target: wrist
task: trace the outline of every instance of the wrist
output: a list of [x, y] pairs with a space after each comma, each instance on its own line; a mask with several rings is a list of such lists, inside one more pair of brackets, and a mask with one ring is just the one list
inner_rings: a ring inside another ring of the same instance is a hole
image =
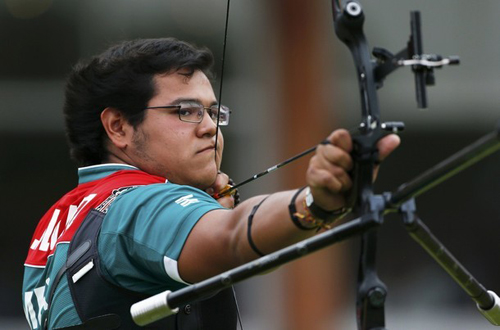
[[289, 208], [289, 214], [291, 219], [295, 226], [302, 230], [310, 230], [318, 228], [318, 226], [315, 222], [315, 220], [303, 203], [305, 199], [302, 200], [302, 204], [300, 204], [307, 212], [297, 212], [296, 202], [297, 198], [300, 194], [307, 187], [302, 187], [296, 191], [292, 198], [288, 208]]
[[347, 214], [350, 210], [348, 208], [344, 207], [334, 210], [326, 210], [319, 206], [314, 202], [314, 198], [309, 187], [307, 187], [305, 192], [305, 196], [304, 201], [305, 206], [315, 218], [320, 219], [326, 223], [331, 223]]
[[[314, 199], [310, 191], [309, 187], [304, 187], [297, 190], [292, 199], [289, 205], [289, 210], [292, 221], [299, 229], [304, 230], [321, 229], [319, 228], [330, 229], [333, 222], [343, 217], [350, 212], [350, 209], [344, 207], [338, 210], [328, 211], [323, 209], [314, 203]], [[307, 189], [302, 200], [299, 204], [302, 212], [297, 212], [296, 201], [297, 197], [299, 196], [304, 189]]]

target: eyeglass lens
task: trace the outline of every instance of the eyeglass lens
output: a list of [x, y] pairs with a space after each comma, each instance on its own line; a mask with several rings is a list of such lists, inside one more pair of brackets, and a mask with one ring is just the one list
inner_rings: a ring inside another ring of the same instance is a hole
[[213, 106], [208, 108], [204, 108], [202, 105], [192, 104], [181, 104], [181, 108], [179, 110], [179, 118], [183, 121], [200, 123], [203, 119], [205, 109], [206, 109], [210, 117], [214, 123], [217, 123], [217, 119], [219, 119], [219, 125], [224, 126], [228, 125], [229, 121], [229, 110], [227, 107], [223, 106], [220, 107], [220, 114], [218, 114], [219, 110], [219, 106]]

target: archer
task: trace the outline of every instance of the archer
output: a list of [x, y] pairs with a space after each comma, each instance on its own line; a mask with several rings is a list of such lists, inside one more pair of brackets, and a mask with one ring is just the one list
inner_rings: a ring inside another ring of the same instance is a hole
[[[219, 171], [224, 147], [222, 132], [218, 128], [229, 124], [231, 111], [218, 103], [210, 82], [213, 59], [211, 52], [168, 38], [124, 42], [75, 67], [68, 80], [64, 110], [71, 155], [78, 164], [79, 184], [51, 207], [41, 220], [33, 236], [25, 266], [23, 297], [26, 315], [32, 329], [135, 328], [129, 313], [130, 304], [165, 290], [175, 290], [200, 281], [314, 235], [320, 229], [329, 229], [334, 221], [346, 214], [346, 200], [352, 185], [352, 140], [347, 130], [335, 130], [327, 139], [327, 143], [318, 146], [305, 174], [307, 187], [253, 197], [236, 206], [233, 195], [223, 195], [217, 200], [210, 196], [226, 190], [230, 177]], [[157, 322], [165, 328], [173, 329], [198, 321], [206, 328], [236, 329], [238, 316], [233, 291], [227, 288], [211, 298], [183, 307], [183, 313]], [[377, 143], [380, 162], [400, 144], [398, 136], [388, 135]]]

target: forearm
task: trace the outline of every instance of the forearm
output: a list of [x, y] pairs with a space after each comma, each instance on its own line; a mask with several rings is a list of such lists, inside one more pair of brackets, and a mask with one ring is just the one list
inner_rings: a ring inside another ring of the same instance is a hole
[[[263, 254], [267, 254], [283, 248], [312, 236], [316, 233], [316, 229], [305, 230], [300, 228], [293, 222], [289, 209], [289, 205], [298, 190], [292, 190], [275, 193], [268, 196], [258, 196], [244, 202], [233, 211], [240, 220], [238, 226], [237, 230], [235, 230], [233, 243], [235, 254], [238, 259], [238, 263], [244, 263], [252, 260], [260, 256], [259, 252]], [[302, 214], [306, 213], [303, 202], [306, 193], [302, 191], [296, 196], [295, 203], [296, 212]], [[252, 218], [250, 219], [250, 214], [256, 208]], [[248, 226], [250, 220], [252, 225]]]
[[[260, 256], [257, 251], [268, 254], [314, 235], [316, 230], [304, 230], [295, 225], [291, 218], [289, 210], [289, 204], [297, 190], [274, 193], [268, 196], [264, 195], [254, 197], [242, 203], [232, 210], [216, 210], [206, 213], [198, 222], [191, 232], [185, 244], [179, 259], [179, 270], [182, 278], [188, 282], [197, 282], [253, 260]], [[297, 197], [295, 203], [297, 213], [305, 213], [303, 202], [305, 194], [303, 190]], [[248, 226], [249, 217], [253, 209], [262, 202], [254, 214], [251, 227]], [[250, 240], [255, 244], [253, 249]]]

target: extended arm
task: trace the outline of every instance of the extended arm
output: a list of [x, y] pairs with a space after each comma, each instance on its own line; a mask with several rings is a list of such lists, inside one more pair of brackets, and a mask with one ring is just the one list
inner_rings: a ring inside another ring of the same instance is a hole
[[[190, 234], [179, 258], [179, 272], [184, 281], [194, 283], [254, 259], [259, 256], [251, 246], [248, 237], [248, 218], [254, 207], [267, 197], [265, 201], [259, 206], [254, 215], [250, 234], [253, 241], [258, 250], [264, 253], [269, 253], [314, 235], [317, 230], [302, 230], [291, 220], [289, 205], [297, 190], [274, 193], [269, 196], [257, 196], [249, 199], [231, 210], [215, 210], [207, 213], [200, 219]], [[306, 181], [316, 204], [324, 210], [335, 210], [343, 207], [345, 203], [345, 197], [348, 193], [352, 183], [349, 174], [353, 164], [350, 154], [352, 147], [352, 141], [348, 132], [344, 130], [336, 130], [327, 138], [332, 144], [319, 146], [314, 157], [310, 161], [306, 176]], [[378, 142], [381, 160], [391, 153], [399, 143], [399, 138], [391, 134]], [[304, 214], [308, 213], [304, 206], [305, 190], [296, 195], [295, 206], [297, 213]]]

